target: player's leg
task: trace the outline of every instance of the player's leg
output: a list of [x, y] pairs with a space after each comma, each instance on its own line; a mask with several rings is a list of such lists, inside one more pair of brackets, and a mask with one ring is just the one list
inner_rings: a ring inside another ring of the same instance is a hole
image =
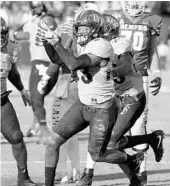
[[[87, 186], [91, 184], [92, 182], [94, 171], [94, 167], [96, 162], [94, 161], [93, 160], [89, 152], [87, 154], [87, 160], [86, 165], [83, 171], [82, 175], [80, 179], [76, 184], [78, 186]], [[121, 107], [121, 101], [120, 103], [119, 99], [114, 99], [114, 103], [115, 103], [114, 109], [112, 115], [113, 117], [114, 115], [114, 123], [116, 122], [119, 111], [120, 113]], [[131, 171], [129, 166], [125, 164], [119, 164], [119, 166], [127, 176], [130, 180], [131, 176]], [[112, 129], [113, 124], [110, 121], [110, 126], [109, 130], [113, 130]]]
[[[139, 119], [136, 121], [135, 125], [131, 128], [130, 133], [132, 136], [135, 135], [140, 135], [147, 134], [147, 130], [148, 114], [148, 105], [149, 93], [149, 89], [148, 76], [143, 76], [143, 87], [145, 92], [146, 98], [146, 103], [145, 108]], [[144, 154], [144, 159], [141, 164], [140, 167], [140, 173], [138, 175], [139, 178], [143, 184], [144, 185], [148, 184], [147, 183], [147, 165], [146, 167], [147, 159], [147, 151], [149, 147], [149, 145], [147, 144], [143, 144], [142, 145], [134, 146], [136, 147], [132, 148], [134, 152], [134, 153], [139, 152], [143, 152]]]
[[68, 140], [68, 146], [67, 150], [68, 156], [71, 161], [71, 175], [72, 179], [74, 182], [79, 180], [80, 178], [80, 160], [79, 145], [79, 141], [77, 135], [74, 136]]
[[82, 111], [81, 104], [69, 98], [65, 100], [67, 104], [68, 110], [64, 115], [58, 116], [59, 112], [63, 109], [59, 107], [64, 105], [63, 103], [64, 99], [61, 100], [62, 104], [61, 103], [57, 101], [56, 105], [56, 109], [53, 109], [53, 120], [54, 118], [53, 125], [54, 137], [55, 143], [52, 147], [47, 145], [46, 149], [45, 162], [45, 185], [48, 186], [53, 186], [54, 182], [56, 167], [58, 162], [59, 154], [59, 149], [61, 145], [74, 135], [83, 130], [88, 126], [88, 123], [84, 123], [84, 119], [82, 116]]
[[58, 165], [57, 166], [57, 170], [55, 178], [55, 184], [56, 182], [59, 183], [67, 182], [68, 178], [67, 167], [67, 156], [68, 140], [67, 142], [63, 144], [60, 148], [59, 157]]
[[20, 129], [19, 122], [14, 109], [10, 101], [8, 100], [5, 105], [1, 105], [1, 131], [4, 136], [7, 140], [12, 146], [12, 149], [13, 155], [17, 163], [18, 171], [18, 186], [34, 186], [37, 185], [30, 180], [27, 168], [27, 152], [25, 144], [23, 140], [23, 134]]
[[46, 124], [46, 120], [45, 117], [46, 113], [44, 107], [44, 95], [42, 95], [37, 91], [37, 87], [38, 83], [40, 80], [43, 73], [47, 67], [48, 63], [43, 64], [43, 61], [37, 60], [35, 60], [31, 62], [31, 71], [29, 79], [29, 86], [30, 96], [32, 104], [32, 107], [34, 115], [34, 119], [32, 124], [31, 129], [32, 131], [29, 131], [28, 130], [27, 135], [33, 135], [32, 132], [35, 133], [35, 128], [36, 124], [40, 124], [40, 122], [45, 122]]

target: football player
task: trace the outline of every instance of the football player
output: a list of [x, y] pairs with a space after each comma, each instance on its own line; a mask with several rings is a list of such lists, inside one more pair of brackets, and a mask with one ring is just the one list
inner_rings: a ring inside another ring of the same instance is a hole
[[[29, 88], [32, 105], [32, 107], [34, 114], [34, 118], [33, 123], [31, 127], [28, 131], [26, 135], [27, 137], [32, 136], [36, 134], [36, 128], [37, 130], [36, 124], [40, 125], [40, 127], [43, 137], [43, 141], [47, 141], [48, 136], [49, 132], [46, 126], [46, 112], [44, 106], [44, 100], [45, 96], [49, 94], [49, 93], [53, 88], [57, 81], [57, 80], [56, 76], [52, 77], [49, 81], [47, 86], [46, 86], [44, 94], [40, 94], [37, 90], [37, 85], [43, 74], [45, 74], [50, 62], [50, 60], [47, 54], [42, 41], [36, 36], [38, 28], [38, 24], [41, 17], [47, 15], [48, 10], [45, 5], [42, 1], [29, 1], [32, 12], [32, 19], [24, 24], [20, 27], [14, 32], [14, 38], [17, 40], [28, 40], [30, 44], [29, 51], [30, 49], [31, 63], [31, 71], [29, 79]], [[51, 13], [50, 16], [52, 16]], [[39, 125], [38, 128], [39, 130]]]
[[11, 144], [12, 148], [13, 156], [15, 159], [17, 163], [18, 171], [18, 176], [17, 185], [20, 186], [35, 186], [36, 184], [30, 179], [27, 168], [27, 152], [25, 144], [23, 138], [23, 134], [20, 128], [19, 122], [17, 116], [13, 107], [8, 97], [8, 95], [13, 91], [7, 91], [7, 79], [16, 87], [18, 91], [20, 91], [25, 106], [30, 105], [31, 105], [29, 95], [25, 89], [21, 80], [20, 75], [17, 69], [16, 64], [18, 60], [21, 48], [18, 42], [9, 39], [9, 31], [6, 23], [4, 19], [0, 17], [1, 39], [0, 43], [1, 51], [1, 62], [0, 68], [1, 90], [1, 131], [4, 136], [9, 143]]
[[[46, 161], [46, 185], [53, 185], [55, 173], [55, 169], [57, 164], [58, 158], [59, 147], [72, 136], [86, 127], [89, 123], [90, 125], [89, 146], [88, 147], [89, 152], [92, 157], [93, 161], [111, 163], [115, 164], [120, 163], [126, 163], [130, 164], [134, 174], [137, 170], [136, 164], [143, 158], [143, 153], [139, 153], [133, 156], [131, 156], [121, 151], [124, 149], [129, 148], [138, 144], [146, 143], [146, 142], [150, 144], [154, 150], [156, 161], [160, 161], [163, 154], [163, 149], [157, 149], [157, 143], [155, 146], [155, 140], [158, 135], [154, 133], [145, 135], [121, 138], [113, 145], [113, 149], [107, 149], [108, 142], [109, 142], [114, 122], [114, 117], [115, 105], [112, 97], [114, 85], [111, 77], [119, 77], [127, 75], [131, 72], [130, 67], [133, 64], [127, 65], [124, 60], [130, 56], [129, 52], [119, 56], [119, 60], [125, 62], [114, 68], [112, 68], [113, 52], [113, 47], [107, 40], [100, 38], [104, 27], [104, 19], [102, 15], [95, 11], [88, 10], [81, 13], [78, 17], [74, 26], [74, 34], [76, 42], [82, 47], [80, 55], [76, 58], [72, 55], [62, 46], [58, 35], [52, 31], [50, 29], [46, 24], [48, 35], [52, 34], [52, 38], [47, 40], [51, 43], [61, 60], [73, 71], [77, 71], [78, 79], [78, 91], [80, 102], [73, 105], [73, 107], [61, 118], [53, 129], [54, 133], [53, 140], [57, 143], [53, 145], [47, 145], [47, 149], [46, 153], [48, 158], [51, 157], [50, 160]], [[145, 102], [145, 94], [144, 93], [137, 95], [138, 100], [141, 99]], [[161, 142], [161, 148], [163, 137], [163, 132], [160, 130], [161, 141], [156, 142], [159, 144]], [[57, 64], [61, 65], [62, 63], [59, 59]], [[42, 31], [40, 35], [43, 37]], [[140, 103], [140, 107], [142, 111], [142, 107]], [[130, 68], [124, 68], [125, 66]], [[162, 150], [160, 154], [159, 150]]]
[[[122, 5], [123, 11], [115, 11], [107, 12], [115, 16], [119, 20], [120, 26], [120, 35], [125, 36], [133, 41], [133, 48], [134, 52], [133, 57], [135, 65], [135, 68], [141, 72], [143, 77], [143, 85], [146, 96], [146, 106], [142, 114], [133, 127], [130, 132], [133, 135], [144, 134], [148, 133], [147, 132], [148, 108], [149, 85], [148, 76], [148, 72], [151, 66], [153, 55], [155, 52], [155, 61], [158, 61], [160, 64], [159, 58], [157, 52], [157, 39], [160, 34], [161, 29], [162, 21], [161, 17], [145, 12], [145, 1], [122, 1]], [[144, 144], [135, 147], [132, 149], [136, 152], [144, 152], [145, 156], [144, 160], [141, 165], [139, 177], [143, 181], [143, 185], [147, 185], [147, 169], [146, 165], [147, 155], [148, 144]], [[162, 80], [161, 75], [161, 69], [158, 69], [153, 72], [154, 79], [150, 82], [153, 85], [149, 86], [153, 89], [152, 93], [154, 96], [158, 94], [161, 87]], [[157, 65], [158, 67], [161, 65]]]
[[[111, 142], [111, 146], [116, 148], [118, 143], [126, 132], [132, 127], [135, 122], [140, 116], [144, 109], [145, 105], [145, 96], [143, 88], [143, 83], [141, 73], [136, 71], [132, 66], [133, 72], [126, 76], [114, 79], [115, 85], [115, 97], [119, 99], [120, 105], [120, 112], [118, 116], [115, 124], [113, 128], [113, 133]], [[119, 66], [123, 61], [118, 60], [120, 56], [126, 53], [130, 53], [130, 57], [132, 60], [132, 45], [129, 39], [123, 37], [119, 37], [119, 22], [112, 16], [107, 14], [103, 14], [106, 20], [104, 38], [110, 41], [113, 47], [115, 56], [114, 61], [114, 66]], [[80, 180], [76, 185], [80, 186], [84, 186], [91, 185], [93, 176], [93, 170], [95, 162], [94, 163], [89, 154], [88, 155], [86, 168]], [[135, 175], [132, 171], [127, 174], [128, 178], [129, 176], [131, 186], [136, 186], [141, 184], [136, 175], [139, 170], [136, 170]], [[157, 131], [154, 133], [155, 137], [160, 136], [162, 141], [164, 135], [162, 131]], [[157, 157], [156, 161], [160, 161], [159, 152]], [[157, 151], [162, 148], [162, 143]], [[127, 61], [131, 62], [133, 61], [126, 58]], [[87, 171], [87, 169], [90, 165], [90, 170]], [[158, 139], [155, 143], [159, 143]]]
[[[56, 125], [59, 119], [60, 118], [71, 108], [74, 103], [75, 102], [70, 102], [70, 99], [77, 100], [79, 100], [78, 95], [77, 87], [77, 83], [76, 82], [71, 80], [73, 82], [68, 83], [68, 78], [67, 80], [66, 75], [67, 77], [71, 76], [70, 70], [68, 69], [66, 65], [63, 64], [60, 68], [60, 76], [58, 82], [56, 86], [56, 93], [54, 97], [54, 100], [52, 113], [53, 125]], [[62, 145], [60, 149], [60, 153], [59, 164], [63, 163], [65, 168], [66, 166], [66, 162], [62, 162], [67, 158], [67, 153], [68, 151], [68, 156], [71, 161], [72, 167], [72, 171], [71, 175], [65, 176], [63, 177], [64, 174], [59, 172], [60, 170], [59, 168], [57, 171], [57, 175], [56, 173], [55, 181], [60, 181], [61, 183], [65, 182], [76, 181], [80, 179], [80, 165], [79, 150], [77, 136], [74, 136], [68, 140], [66, 144]], [[57, 64], [55, 64], [58, 59], [55, 58], [55, 53], [57, 52], [53, 52], [52, 53], [53, 49], [48, 43], [45, 43], [46, 50], [51, 60], [55, 65], [51, 63], [48, 68], [46, 72], [46, 75], [42, 76], [41, 80], [38, 85], [38, 90], [41, 94], [44, 93], [44, 88], [47, 84], [49, 79], [50, 78], [54, 76], [53, 74], [58, 75], [58, 69]], [[72, 38], [73, 27], [74, 19], [72, 20], [66, 20], [66, 21], [62, 26], [60, 25], [61, 30], [62, 32], [61, 41], [64, 47], [70, 52], [77, 56], [77, 46], [74, 42], [71, 44], [69, 44], [70, 40], [70, 37]], [[75, 20], [79, 14], [83, 11], [88, 10], [95, 10], [99, 11], [98, 7], [95, 4], [91, 3], [86, 3], [81, 6], [77, 11], [76, 9]], [[68, 90], [68, 94], [62, 94], [66, 92], [67, 92], [67, 88]], [[67, 171], [67, 167], [65, 169], [61, 171]], [[69, 77], [74, 80], [74, 77]], [[72, 150], [68, 149], [72, 148]], [[75, 171], [76, 169], [76, 173], [74, 173]]]

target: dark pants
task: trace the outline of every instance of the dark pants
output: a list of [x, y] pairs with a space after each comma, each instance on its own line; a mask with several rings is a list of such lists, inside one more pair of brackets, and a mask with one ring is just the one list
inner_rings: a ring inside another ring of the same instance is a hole
[[39, 122], [42, 120], [45, 120], [45, 115], [46, 115], [44, 107], [44, 97], [48, 94], [49, 94], [51, 90], [52, 90], [55, 85], [57, 81], [57, 76], [52, 77], [49, 81], [47, 86], [46, 87], [44, 91], [44, 94], [42, 95], [38, 92], [37, 87], [38, 84], [42, 76], [43, 70], [38, 70], [40, 69], [44, 69], [48, 67], [49, 66], [49, 62], [48, 62], [37, 60], [31, 62], [31, 72], [29, 80], [29, 88], [32, 105], [33, 110], [35, 114], [36, 115]]
[[117, 144], [122, 137], [126, 134], [135, 123], [138, 118], [139, 118], [143, 111], [145, 107], [146, 102], [146, 98], [144, 92], [143, 92], [139, 94], [141, 96], [139, 100], [137, 101], [132, 97], [124, 97], [123, 99], [119, 97], [118, 100], [120, 102], [121, 110], [117, 118], [117, 120], [113, 128], [112, 140], [112, 144], [115, 148], [117, 145]]
[[6, 102], [1, 101], [1, 103], [3, 102], [3, 105], [1, 105], [1, 131], [3, 135], [7, 140], [9, 143], [14, 144], [20, 143], [23, 139], [23, 133], [21, 132], [19, 122], [15, 111], [13, 107], [13, 106], [8, 98], [9, 97], [4, 97], [5, 101]]

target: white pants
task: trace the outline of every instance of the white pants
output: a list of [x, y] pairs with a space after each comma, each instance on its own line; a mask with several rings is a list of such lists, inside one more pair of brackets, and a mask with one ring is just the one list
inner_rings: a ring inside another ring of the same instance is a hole
[[[59, 162], [58, 161], [57, 171], [60, 172], [66, 173], [67, 172], [75, 172], [80, 171], [80, 165], [79, 148], [79, 142], [77, 137], [76, 135], [71, 138], [65, 143], [60, 147]], [[70, 159], [71, 163], [71, 169], [72, 170], [68, 169], [67, 162], [68, 157]]]

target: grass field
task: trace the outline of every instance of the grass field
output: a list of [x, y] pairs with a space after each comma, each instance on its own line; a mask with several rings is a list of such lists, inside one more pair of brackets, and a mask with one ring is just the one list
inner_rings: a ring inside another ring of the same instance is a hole
[[[151, 149], [149, 149], [148, 164], [148, 186], [170, 186], [170, 159], [169, 161], [170, 153], [170, 82], [170, 71], [168, 71], [163, 73], [163, 83], [162, 88], [159, 95], [155, 97], [150, 96], [149, 111], [149, 120], [148, 125], [149, 131], [157, 129], [161, 129], [165, 131], [166, 135], [165, 142], [164, 141], [165, 153], [163, 158], [160, 163], [155, 163], [153, 153]], [[99, 163], [96, 165], [94, 181], [93, 186], [124, 186], [128, 185], [128, 181], [117, 165], [112, 165], [103, 163]], [[30, 143], [27, 143], [28, 155], [28, 168], [32, 179], [37, 182], [39, 186], [44, 185], [44, 152], [45, 148], [43, 145], [39, 145], [34, 142]], [[1, 186], [15, 186], [17, 174], [15, 161], [13, 159], [10, 145], [6, 143], [1, 145]], [[18, 92], [14, 90], [10, 97], [13, 104], [16, 109], [17, 114], [21, 124], [21, 127], [24, 133], [27, 131], [32, 122], [33, 115], [31, 109], [24, 106]], [[83, 169], [86, 159], [87, 139], [80, 139], [80, 146], [81, 168]], [[46, 98], [45, 106], [47, 110], [47, 119], [50, 126], [51, 123], [51, 106], [53, 98], [52, 96], [53, 92]], [[23, 80], [25, 85], [27, 86], [27, 81], [29, 73], [29, 69], [22, 69], [21, 73], [24, 78]], [[86, 133], [89, 131], [87, 130], [82, 133]], [[10, 88], [8, 89], [13, 89], [9, 84]], [[70, 184], [68, 185], [72, 186], [75, 184]], [[68, 160], [68, 164], [70, 163]]]

